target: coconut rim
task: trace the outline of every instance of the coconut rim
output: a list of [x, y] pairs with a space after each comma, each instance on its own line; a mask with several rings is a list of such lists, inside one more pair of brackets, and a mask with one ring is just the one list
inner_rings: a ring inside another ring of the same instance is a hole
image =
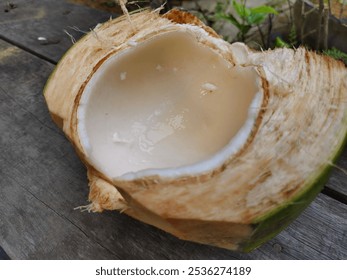
[[[251, 66], [244, 67], [255, 70], [256, 78], [255, 83], [258, 90], [254, 95], [253, 99], [248, 109], [246, 120], [238, 131], [225, 146], [208, 158], [193, 164], [182, 165], [177, 167], [159, 168], [148, 168], [133, 172], [127, 172], [119, 176], [111, 177], [104, 173], [101, 168], [91, 161], [87, 152], [90, 146], [85, 126], [83, 122], [86, 109], [82, 108], [88, 101], [90, 97], [84, 94], [85, 89], [95, 73], [99, 70], [102, 65], [111, 59], [125, 54], [130, 51], [138, 45], [145, 43], [164, 34], [179, 32], [189, 32], [192, 36], [192, 40], [196, 40], [197, 43], [203, 47], [207, 48], [215, 54], [227, 62], [232, 63], [206, 43], [199, 41], [198, 37], [203, 36], [208, 42], [213, 41], [215, 45], [220, 41], [225, 46], [226, 42], [219, 38], [214, 37], [201, 27], [189, 24], [176, 24], [177, 28], [170, 26], [165, 26], [159, 30], [155, 30], [145, 36], [144, 40], [140, 41], [135, 44], [127, 44], [127, 47], [121, 50], [115, 50], [109, 53], [99, 60], [96, 65], [83, 83], [75, 100], [74, 113], [71, 120], [73, 129], [73, 133], [78, 141], [81, 151], [89, 165], [97, 171], [102, 177], [106, 177], [110, 181], [118, 181], [127, 182], [147, 178], [159, 177], [164, 180], [170, 180], [183, 177], [199, 177], [205, 174], [211, 173], [216, 170], [220, 169], [247, 146], [253, 139], [260, 124], [262, 109], [268, 93], [263, 78], [260, 74], [257, 67]], [[134, 36], [138, 40], [136, 33], [128, 42], [133, 40]], [[239, 65], [232, 65], [235, 67], [243, 67]], [[229, 48], [232, 45], [228, 44]]]

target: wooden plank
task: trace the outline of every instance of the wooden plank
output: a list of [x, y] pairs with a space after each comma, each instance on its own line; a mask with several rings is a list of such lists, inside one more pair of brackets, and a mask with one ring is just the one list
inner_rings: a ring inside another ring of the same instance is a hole
[[[73, 4], [66, 0], [55, 1], [47, 0], [15, 0], [16, 9], [12, 9], [5, 13], [2, 9], [0, 12], [0, 38], [4, 39], [40, 55], [51, 61], [57, 62], [67, 49], [72, 45], [70, 37], [63, 31], [66, 30], [76, 39], [80, 38], [84, 32], [75, 31], [72, 27], [76, 27], [83, 31], [88, 31], [96, 25], [109, 19], [112, 14], [93, 9], [80, 5]], [[37, 40], [41, 37], [48, 40]]]
[[0, 233], [2, 245], [10, 256], [14, 259], [74, 259], [97, 258], [106, 259], [113, 258], [116, 256], [107, 249], [93, 241], [72, 223], [68, 223], [65, 217], [63, 217], [48, 205], [38, 199], [23, 186], [17, 183], [15, 179], [5, 176], [1, 176], [0, 182], [2, 187], [0, 190], [0, 194], [3, 201], [0, 205]]
[[10, 259], [6, 252], [0, 247], [0, 260], [9, 260]]
[[342, 201], [347, 202], [347, 148], [345, 148], [341, 155], [339, 159], [336, 163], [331, 175], [326, 185], [327, 188], [333, 191], [336, 196]]
[[6, 43], [0, 41], [0, 148], [0, 244], [12, 259], [52, 259], [75, 258], [82, 259], [105, 258], [128, 259], [295, 259], [346, 258], [346, 226], [345, 215], [347, 206], [324, 195], [320, 196], [296, 222], [272, 241], [250, 254], [240, 254], [221, 249], [179, 240], [159, 230], [116, 212], [106, 212], [102, 214], [96, 214], [74, 211], [74, 207], [87, 204], [88, 191], [85, 170], [68, 142], [51, 121], [42, 96], [42, 88], [53, 67], [51, 64]]

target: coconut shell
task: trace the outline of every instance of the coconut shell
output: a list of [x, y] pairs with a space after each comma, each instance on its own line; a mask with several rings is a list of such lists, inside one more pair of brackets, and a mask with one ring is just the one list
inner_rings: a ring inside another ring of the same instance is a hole
[[[221, 39], [213, 30], [188, 13], [174, 10], [161, 17], [156, 11], [144, 11], [130, 16], [131, 25], [126, 17], [121, 17], [98, 26], [74, 45], [61, 60], [46, 85], [44, 94], [51, 116], [74, 146], [78, 154], [87, 167], [90, 190], [88, 210], [99, 212], [106, 210], [119, 210], [137, 219], [169, 232], [179, 238], [235, 250], [248, 251], [258, 246], [275, 235], [290, 223], [314, 198], [321, 190], [332, 166], [344, 143], [347, 129], [347, 71], [343, 64], [328, 57], [319, 55], [303, 48], [295, 49], [278, 49], [261, 52], [252, 51], [242, 43], [230, 44]], [[196, 35], [200, 44], [207, 46], [234, 65], [255, 68], [261, 77], [265, 97], [252, 133], [241, 150], [219, 167], [199, 175], [187, 175], [168, 178], [158, 175], [126, 180], [112, 179], [93, 167], [86, 156], [77, 133], [77, 110], [84, 88], [94, 73], [106, 59], [134, 46], [133, 41], [138, 43], [173, 30], [186, 30]]]

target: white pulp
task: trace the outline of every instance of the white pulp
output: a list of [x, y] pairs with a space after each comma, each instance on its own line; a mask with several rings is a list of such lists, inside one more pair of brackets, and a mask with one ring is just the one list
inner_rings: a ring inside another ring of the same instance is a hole
[[[253, 69], [235, 67], [212, 50], [198, 43], [194, 36], [187, 32], [179, 31], [166, 33], [136, 45], [104, 62], [89, 81], [83, 93], [78, 110], [78, 132], [83, 146], [90, 162], [100, 171], [112, 178], [121, 176], [127, 173], [150, 169], [176, 168], [195, 164], [208, 159], [225, 147], [240, 130], [250, 117], [249, 108], [259, 90], [259, 82]], [[247, 138], [251, 128], [248, 129], [240, 139], [244, 142]], [[253, 123], [247, 125], [252, 127]]]

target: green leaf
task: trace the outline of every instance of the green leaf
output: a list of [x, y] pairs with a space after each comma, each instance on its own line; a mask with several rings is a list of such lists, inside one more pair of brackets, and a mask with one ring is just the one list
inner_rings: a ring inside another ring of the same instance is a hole
[[223, 3], [219, 2], [217, 2], [217, 4], [215, 8], [215, 13], [217, 14], [224, 13], [225, 8]]
[[278, 14], [278, 12], [273, 8], [269, 6], [257, 6], [259, 7], [250, 8], [251, 13], [256, 14]]
[[241, 4], [233, 0], [232, 5], [237, 14], [241, 16], [242, 15], [244, 15], [244, 6]]
[[291, 48], [291, 46], [279, 37], [276, 37], [275, 42], [275, 47], [280, 48]]
[[225, 19], [231, 23], [235, 26], [240, 30], [242, 29], [242, 23], [241, 25], [238, 21], [233, 15], [229, 14]]
[[298, 42], [297, 41], [297, 36], [296, 29], [294, 24], [292, 24], [289, 35], [288, 36], [289, 44], [293, 46], [296, 46]]
[[335, 59], [340, 60], [342, 60], [347, 66], [347, 54], [339, 50], [334, 47], [333, 48], [323, 51], [323, 53]]
[[217, 19], [222, 20], [226, 20], [229, 18], [227, 18], [228, 16], [225, 12], [226, 8], [224, 4], [220, 2], [219, 3], [218, 1], [215, 9], [214, 18]]
[[216, 19], [220, 20], [224, 20], [229, 22], [235, 26], [240, 30], [242, 29], [241, 25], [235, 17], [231, 14], [220, 13], [216, 13], [215, 16]]
[[265, 20], [266, 16], [265, 14], [251, 14], [247, 19], [248, 24], [252, 25], [256, 25], [259, 24]]
[[247, 8], [245, 5], [235, 1], [236, 0], [233, 0], [232, 5], [237, 14], [242, 18], [240, 19], [246, 19], [251, 13], [251, 9]]
[[241, 25], [240, 28], [241, 31], [244, 35], [248, 33], [252, 26], [250, 25]]

